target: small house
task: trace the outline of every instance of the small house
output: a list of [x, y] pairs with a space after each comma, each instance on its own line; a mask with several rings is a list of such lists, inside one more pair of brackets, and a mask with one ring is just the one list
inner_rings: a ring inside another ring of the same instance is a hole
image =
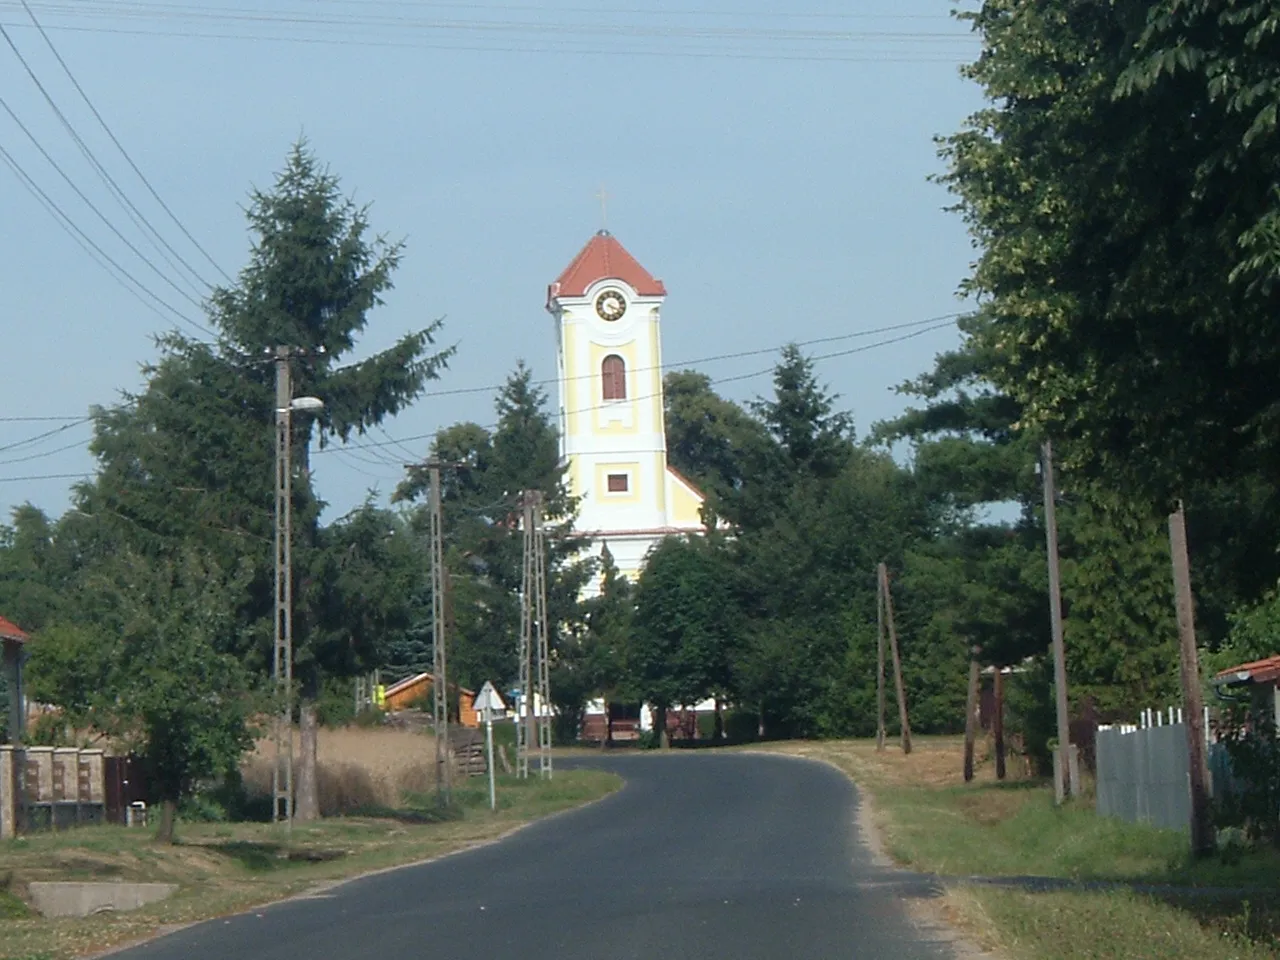
[[1213, 683], [1221, 690], [1246, 691], [1251, 692], [1255, 708], [1259, 710], [1270, 710], [1274, 718], [1276, 729], [1280, 730], [1280, 653], [1263, 659], [1239, 665], [1219, 672]]
[[[403, 679], [387, 687], [384, 692], [384, 708], [390, 712], [399, 711], [421, 706], [429, 702], [432, 695], [434, 674], [427, 672]], [[456, 685], [450, 685], [452, 693], [456, 695], [456, 722], [465, 727], [476, 728], [480, 726], [479, 718], [474, 706], [476, 696], [475, 692]]]

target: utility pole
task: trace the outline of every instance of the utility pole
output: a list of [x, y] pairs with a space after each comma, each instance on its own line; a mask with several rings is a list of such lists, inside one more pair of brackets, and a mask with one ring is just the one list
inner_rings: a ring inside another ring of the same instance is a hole
[[886, 709], [885, 670], [885, 602], [881, 575], [878, 567], [877, 574], [877, 620], [878, 634], [877, 657], [877, 723], [876, 746], [877, 751], [883, 751], [885, 742]]
[[538, 752], [540, 777], [550, 779], [552, 774], [550, 718], [547, 714], [549, 709], [549, 652], [545, 562], [546, 545], [542, 513], [542, 494], [538, 491], [526, 491], [522, 501], [523, 546], [522, 619], [519, 652], [519, 684], [524, 706], [523, 713], [517, 720], [517, 773], [522, 778], [529, 777], [530, 759], [534, 750]]
[[974, 755], [978, 721], [979, 701], [980, 669], [979, 659], [980, 647], [974, 646], [970, 649], [971, 657], [969, 666], [965, 723], [965, 736], [963, 762], [963, 778], [966, 783], [974, 779]]
[[994, 742], [996, 775], [998, 780], [1003, 781], [1006, 777], [1006, 752], [1004, 736], [1004, 715], [1003, 668], [996, 666], [993, 681], [993, 695], [994, 705], [992, 723], [992, 730]]
[[433, 627], [433, 698], [437, 796], [442, 804], [448, 804], [451, 794], [451, 768], [449, 752], [447, 653], [445, 618], [445, 602], [446, 576], [443, 552], [443, 527], [440, 462], [432, 460], [428, 462], [430, 493], [431, 587]]
[[904, 754], [910, 754], [912, 749], [909, 721], [894, 614], [886, 564], [881, 563], [878, 568], [878, 572], [887, 623], [894, 676], [895, 688], [899, 711], [902, 750]]
[[275, 464], [274, 609], [274, 635], [273, 680], [277, 710], [274, 732], [275, 759], [272, 778], [273, 820], [284, 821], [290, 832], [294, 815], [292, 709], [293, 666], [292, 647], [291, 474], [291, 415], [292, 389], [290, 371], [291, 348], [279, 346], [275, 348], [276, 393], [275, 414], [276, 436]]
[[1184, 508], [1180, 500], [1177, 510], [1168, 517], [1179, 638], [1181, 687], [1183, 691], [1185, 724], [1189, 758], [1189, 778], [1192, 810], [1191, 837], [1193, 853], [1200, 857], [1215, 849], [1215, 836], [1211, 817], [1209, 779], [1206, 751], [1203, 702], [1194, 623], [1194, 612]]
[[1055, 794], [1062, 797], [1078, 794], [1077, 777], [1073, 776], [1073, 753], [1070, 742], [1066, 668], [1056, 512], [1056, 497], [1051, 442], [1045, 439], [1042, 446], [1042, 471], [1049, 584], [1049, 597], [1054, 665], [1057, 730], [1060, 760], [1056, 773], [1059, 778]]

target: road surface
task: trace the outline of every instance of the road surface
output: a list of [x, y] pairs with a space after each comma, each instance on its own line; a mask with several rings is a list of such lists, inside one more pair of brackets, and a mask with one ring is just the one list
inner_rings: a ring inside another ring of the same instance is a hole
[[946, 947], [915, 931], [903, 913], [900, 896], [928, 894], [926, 881], [874, 866], [854, 835], [855, 790], [841, 774], [820, 764], [779, 757], [699, 751], [604, 758], [586, 763], [616, 771], [627, 780], [622, 791], [594, 805], [537, 823], [502, 842], [430, 863], [355, 880], [313, 898], [290, 901], [235, 917], [206, 922], [120, 954], [132, 960], [415, 960], [420, 957], [468, 960], [665, 960], [937, 960], [949, 955]]

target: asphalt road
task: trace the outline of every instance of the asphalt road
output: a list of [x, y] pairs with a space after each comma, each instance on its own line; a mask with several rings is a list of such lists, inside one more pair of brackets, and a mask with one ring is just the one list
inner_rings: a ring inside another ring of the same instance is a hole
[[415, 960], [419, 958], [555, 960], [713, 960], [932, 960], [950, 955], [945, 947], [917, 933], [905, 917], [900, 897], [929, 892], [926, 881], [874, 866], [854, 835], [855, 790], [840, 773], [817, 763], [756, 755], [700, 752], [604, 758], [589, 764], [614, 770], [626, 778], [625, 788], [600, 803], [532, 825], [505, 841], [430, 863], [356, 880], [323, 894], [201, 924], [121, 954], [131, 960]]

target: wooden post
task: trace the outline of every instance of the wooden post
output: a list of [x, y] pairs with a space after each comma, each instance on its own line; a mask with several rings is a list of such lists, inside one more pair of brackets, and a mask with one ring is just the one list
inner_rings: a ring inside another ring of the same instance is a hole
[[1204, 728], [1204, 709], [1194, 623], [1194, 614], [1184, 509], [1180, 501], [1177, 510], [1168, 517], [1179, 638], [1181, 687], [1183, 692], [1185, 725], [1189, 757], [1189, 776], [1192, 812], [1191, 821], [1191, 837], [1193, 853], [1199, 856], [1211, 853], [1215, 847], [1214, 829], [1211, 818], [1209, 781]]
[[1047, 439], [1042, 446], [1042, 469], [1051, 621], [1057, 734], [1057, 738], [1063, 761], [1054, 774], [1059, 778], [1055, 795], [1062, 798], [1077, 795], [1078, 785], [1070, 778], [1070, 739], [1063, 616], [1062, 611], [1056, 511], [1056, 495], [1051, 443]]
[[883, 582], [878, 567], [877, 574], [877, 617], [878, 635], [877, 658], [877, 723], [876, 746], [878, 752], [884, 750], [886, 718], [885, 661], [885, 604]]
[[976, 736], [980, 670], [978, 658], [979, 648], [972, 647], [969, 667], [968, 686], [966, 705], [964, 754], [963, 763], [963, 776], [966, 783], [974, 779], [974, 748]]
[[898, 703], [901, 733], [901, 741], [903, 753], [910, 754], [912, 747], [908, 711], [905, 695], [900, 656], [887, 569], [886, 565], [882, 563], [878, 566], [887, 623], [894, 677], [896, 695]]
[[1004, 733], [1004, 706], [1003, 673], [1002, 668], [997, 667], [994, 674], [993, 685], [993, 709], [992, 728], [994, 743], [996, 775], [998, 780], [1004, 780], [1006, 776], [1006, 763]]

